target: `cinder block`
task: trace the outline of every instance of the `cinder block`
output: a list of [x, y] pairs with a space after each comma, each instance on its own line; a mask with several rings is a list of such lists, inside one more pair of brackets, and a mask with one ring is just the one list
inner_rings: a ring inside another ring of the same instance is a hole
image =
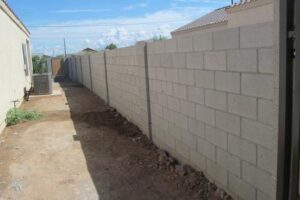
[[196, 105], [196, 119], [206, 123], [213, 126], [215, 125], [215, 110], [207, 107], [205, 106], [200, 105]]
[[167, 120], [169, 122], [174, 123], [174, 113], [175, 111], [168, 109], [170, 108], [164, 107], [163, 108], [163, 119]]
[[203, 69], [204, 67], [204, 56], [202, 52], [195, 52], [191, 53], [187, 53], [187, 68], [196, 69]]
[[159, 41], [154, 41], [155, 49], [155, 53], [160, 54], [165, 52], [165, 41], [163, 40]]
[[165, 54], [161, 54], [161, 67], [171, 67], [173, 66], [173, 62], [171, 61], [173, 61], [172, 56], [173, 55], [168, 53], [168, 54], [163, 53]]
[[192, 150], [191, 151], [191, 160], [192, 166], [193, 166], [198, 169], [204, 172], [206, 171], [206, 157], [196, 151]]
[[174, 124], [173, 123], [169, 123], [168, 126], [169, 127], [168, 130], [169, 130], [168, 133], [173, 135], [176, 139], [178, 141], [182, 141], [182, 129]]
[[198, 152], [203, 155], [209, 159], [213, 161], [217, 160], [216, 159], [215, 154], [216, 156], [216, 147], [212, 144], [206, 141], [201, 139], [202, 138], [197, 138], [197, 152]]
[[230, 49], [234, 49], [239, 48], [239, 28], [233, 28], [231, 29], [227, 29], [219, 31], [214, 32], [213, 35], [213, 43], [214, 49], [219, 50], [221, 50], [226, 49], [226, 50]]
[[[267, 195], [259, 190], [257, 190], [257, 200], [271, 200], [270, 196]], [[272, 200], [276, 199], [274, 198], [272, 198]]]
[[276, 159], [277, 161], [277, 156], [275, 152], [271, 150], [269, 150], [260, 146], [258, 146], [258, 165], [260, 168], [265, 170], [269, 172], [275, 177], [276, 177], [276, 172], [277, 166]]
[[249, 183], [253, 186], [267, 194], [273, 197], [276, 195], [276, 178], [271, 175], [260, 169], [255, 166], [243, 161], [242, 164], [242, 177], [245, 181]]
[[176, 140], [176, 152], [180, 154], [182, 157], [188, 161], [190, 161], [190, 150], [189, 146], [182, 142]]
[[166, 69], [167, 76], [166, 74], [167, 81], [178, 83], [179, 81], [179, 74], [178, 69]]
[[180, 112], [180, 100], [176, 98], [168, 96], [167, 99], [168, 97], [168, 108], [174, 111]]
[[184, 85], [173, 83], [173, 93], [174, 97], [180, 98], [181, 99], [185, 99], [183, 100], [187, 99], [187, 87]]
[[179, 113], [175, 113], [174, 117], [174, 121], [177, 126], [185, 130], [188, 130], [188, 120], [187, 116], [183, 115]]
[[217, 163], [222, 167], [226, 169], [230, 172], [234, 174], [239, 177], [241, 176], [241, 162], [239, 158], [219, 148], [217, 148]]
[[274, 113], [274, 105], [273, 101], [266, 100], [262, 99], [259, 99], [258, 102], [258, 120], [263, 123], [271, 125], [274, 125], [275, 116]]
[[172, 56], [172, 62], [174, 67], [177, 68], [186, 68], [186, 54], [184, 53], [173, 53]]
[[177, 48], [178, 52], [189, 52], [193, 51], [193, 38], [191, 36], [187, 36], [185, 37], [178, 37], [177, 40]]
[[183, 84], [190, 85], [194, 85], [195, 83], [195, 78], [194, 71], [192, 70], [181, 69], [180, 71], [179, 69], [179, 82]]
[[241, 73], [227, 72], [218, 72], [218, 70], [215, 74], [215, 85], [216, 89], [224, 91], [236, 93], [240, 93], [241, 88], [240, 79], [241, 81], [240, 74]]
[[161, 83], [161, 88], [163, 93], [167, 95], [173, 95], [173, 86], [171, 82], [167, 82], [163, 81]]
[[240, 49], [238, 50], [233, 50], [228, 52], [228, 70], [232, 71], [245, 72], [257, 72], [257, 53], [256, 49]]
[[199, 136], [199, 137], [204, 139], [205, 137], [205, 125], [204, 123], [199, 121], [195, 119], [189, 118], [188, 121], [188, 130], [192, 133], [197, 136]]
[[166, 70], [163, 68], [156, 68], [156, 78], [159, 80], [165, 81], [166, 79]]
[[240, 44], [241, 48], [261, 47], [269, 47], [273, 46], [274, 40], [274, 24], [273, 22], [269, 22], [267, 23], [263, 23], [251, 25], [240, 27]]
[[197, 140], [196, 136], [192, 134], [187, 131], [183, 131], [182, 134], [182, 142], [186, 144], [191, 150], [196, 151], [197, 149]]
[[268, 73], [272, 74], [274, 70], [274, 49], [270, 48], [263, 48], [258, 50], [258, 68], [259, 72], [264, 73]]
[[165, 46], [166, 52], [173, 53], [177, 51], [177, 40], [175, 39], [167, 39], [169, 40], [165, 40]]
[[240, 127], [241, 121], [239, 116], [237, 116], [227, 113], [219, 111], [216, 111], [216, 127], [228, 132], [229, 132], [238, 136], [240, 135]]
[[192, 118], [195, 118], [196, 109], [196, 105], [193, 103], [183, 100], [181, 100], [180, 103], [180, 112], [185, 115]]
[[195, 103], [200, 104], [204, 104], [204, 89], [190, 86], [188, 88], [188, 100]]
[[251, 163], [256, 164], [256, 148], [255, 144], [252, 143], [240, 138], [229, 134], [228, 137], [228, 151], [233, 154], [239, 157], [243, 160], [247, 161]]
[[273, 81], [274, 83], [273, 77], [272, 75], [254, 74], [242, 74], [242, 82], [241, 80], [242, 88], [242, 94], [248, 95], [265, 98], [269, 99], [273, 99], [274, 92], [274, 88]]
[[[156, 95], [158, 95], [158, 99], [156, 100], [158, 100], [158, 104], [167, 108], [168, 104], [167, 95], [159, 93]], [[145, 101], [143, 102], [146, 102], [146, 98]], [[146, 105], [147, 107], [147, 104]]]
[[236, 114], [240, 116], [256, 119], [257, 115], [257, 105], [256, 98], [238, 95], [232, 94], [228, 94], [228, 111], [232, 113]]
[[256, 200], [256, 192], [255, 188], [247, 183], [237, 176], [233, 175], [234, 174], [229, 173], [229, 189], [235, 193], [241, 198], [244, 200]]
[[274, 133], [274, 129], [270, 126], [262, 124], [258, 122], [246, 119], [242, 119], [241, 125], [242, 133], [242, 137], [251, 141], [255, 143], [263, 146], [270, 149], [273, 149], [275, 144], [276, 134]]
[[228, 186], [228, 174], [227, 170], [223, 168], [214, 162], [207, 160], [207, 171], [208, 175], [212, 177], [218, 182], [222, 185], [226, 187]]
[[213, 127], [206, 125], [206, 138], [208, 141], [225, 150], [227, 149], [227, 133], [223, 131]]
[[226, 93], [224, 92], [217, 91], [206, 89], [205, 90], [205, 104], [210, 107], [217, 109], [224, 110], [226, 110], [227, 106], [227, 100]]
[[210, 52], [206, 52], [204, 53], [204, 57], [205, 69], [212, 70], [226, 70], [226, 55], [225, 51], [212, 51]]
[[212, 48], [212, 32], [205, 32], [207, 33], [203, 32], [205, 33], [200, 33], [194, 36], [193, 37], [194, 50], [197, 51], [211, 50]]
[[159, 67], [161, 63], [160, 60], [161, 59], [159, 54], [153, 54], [148, 56], [148, 61], [149, 67]]
[[169, 133], [165, 133], [164, 140], [164, 141], [168, 148], [172, 150], [173, 151], [175, 151], [176, 147], [176, 138], [174, 137], [175, 136]]
[[213, 89], [214, 87], [214, 73], [213, 71], [209, 71], [195, 70], [195, 82], [196, 86], [202, 87], [205, 88], [209, 88]]

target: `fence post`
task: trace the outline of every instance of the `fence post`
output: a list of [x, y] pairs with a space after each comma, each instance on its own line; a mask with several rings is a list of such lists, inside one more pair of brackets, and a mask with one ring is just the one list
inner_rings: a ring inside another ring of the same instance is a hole
[[149, 77], [148, 54], [148, 47], [147, 42], [145, 42], [144, 49], [144, 53], [145, 71], [145, 78], [146, 86], [147, 104], [148, 122], [149, 134], [149, 138], [152, 142], [152, 126], [151, 109], [150, 92], [149, 81]]
[[91, 90], [93, 93], [93, 87], [92, 74], [91, 62], [90, 53], [88, 56], [89, 65], [89, 69], [90, 75], [89, 73], [90, 77], [90, 84]]
[[84, 85], [83, 74], [82, 64], [82, 60], [81, 56], [79, 56], [80, 60], [80, 71], [81, 75], [80, 73], [81, 77], [81, 84]]
[[107, 104], [110, 105], [109, 93], [108, 80], [107, 64], [106, 52], [104, 49], [104, 63], [105, 77], [106, 88], [107, 100]]

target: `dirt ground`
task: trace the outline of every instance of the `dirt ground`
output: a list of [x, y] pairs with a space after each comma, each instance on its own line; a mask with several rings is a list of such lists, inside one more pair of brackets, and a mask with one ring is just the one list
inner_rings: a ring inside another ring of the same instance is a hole
[[210, 183], [202, 174], [187, 166], [181, 166], [166, 153], [158, 149], [140, 133], [139, 129], [128, 122], [114, 110], [110, 108], [99, 98], [84, 88], [72, 83], [60, 85], [56, 84], [55, 88], [64, 91], [62, 95], [56, 96], [31, 98], [29, 102], [25, 102], [22, 106], [25, 109], [35, 109], [43, 113], [44, 117], [40, 121], [28, 122], [6, 128], [4, 132], [0, 137], [0, 199], [27, 200], [94, 200], [98, 199], [105, 200], [166, 200], [170, 199], [185, 200], [201, 199], [205, 200], [220, 199], [230, 199], [230, 197]]

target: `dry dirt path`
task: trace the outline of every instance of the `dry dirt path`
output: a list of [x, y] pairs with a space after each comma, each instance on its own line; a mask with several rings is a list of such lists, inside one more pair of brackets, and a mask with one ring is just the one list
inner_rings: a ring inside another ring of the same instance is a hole
[[[185, 200], [196, 199], [194, 195], [182, 187], [178, 187], [177, 177], [169, 170], [157, 169], [144, 159], [157, 160], [157, 154], [153, 154], [153, 150], [147, 149], [144, 145], [124, 136], [118, 134], [118, 128], [110, 125], [90, 123], [95, 119], [99, 120], [104, 119], [103, 113], [109, 109], [104, 102], [86, 89], [72, 84], [63, 87], [64, 93], [59, 96], [31, 98], [29, 102], [23, 103], [23, 108], [39, 110], [44, 114], [44, 118], [38, 121], [25, 123], [6, 128], [4, 132], [0, 137], [0, 199], [27, 200], [94, 200], [98, 199], [109, 200], [165, 200], [172, 199]], [[55, 88], [61, 88], [57, 84]]]

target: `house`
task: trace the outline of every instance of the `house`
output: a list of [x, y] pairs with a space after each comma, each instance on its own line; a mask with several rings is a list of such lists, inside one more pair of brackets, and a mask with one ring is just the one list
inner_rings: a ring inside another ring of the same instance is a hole
[[242, 26], [267, 22], [270, 22], [274, 20], [274, 11], [273, 0], [241, 0], [241, 1], [230, 6], [225, 7], [217, 9], [203, 16], [198, 19], [175, 30], [171, 33], [172, 37], [178, 37], [183, 36], [194, 35], [200, 32], [213, 31], [231, 28]]
[[90, 48], [86, 48], [77, 53], [77, 55], [82, 55], [90, 53], [94, 53], [98, 51], [95, 50]]
[[24, 93], [25, 90], [29, 91], [32, 86], [32, 65], [30, 43], [30, 32], [9, 6], [4, 0], [0, 0], [0, 27], [2, 27], [0, 33], [0, 88], [1, 92], [0, 103], [0, 134], [5, 125], [6, 112], [16, 104], [16, 106], [20, 105], [23, 99]]

